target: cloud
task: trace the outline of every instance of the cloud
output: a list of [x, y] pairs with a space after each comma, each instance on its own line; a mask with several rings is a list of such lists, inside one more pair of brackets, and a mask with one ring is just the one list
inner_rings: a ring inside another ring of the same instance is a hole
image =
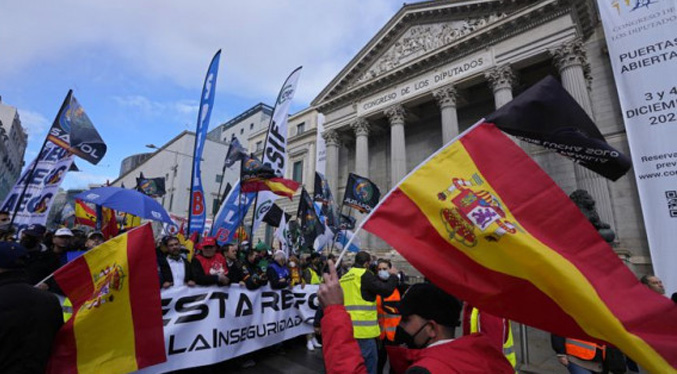
[[187, 100], [181, 100], [173, 102], [162, 102], [154, 101], [142, 95], [132, 95], [124, 97], [114, 96], [113, 100], [125, 110], [133, 110], [142, 115], [150, 117], [167, 117], [171, 118], [177, 116], [193, 116], [197, 115], [199, 105], [197, 101]]
[[63, 183], [61, 187], [65, 189], [88, 189], [90, 184], [103, 184], [107, 181], [112, 181], [116, 178], [115, 176], [95, 174], [84, 171], [78, 172], [69, 172]]
[[[0, 45], [4, 46], [0, 59], [0, 80], [13, 72], [25, 70], [27, 65], [73, 61], [72, 54], [80, 50], [104, 51], [112, 66], [120, 65], [158, 81], [168, 81], [180, 87], [200, 90], [210, 58], [218, 49], [222, 49], [218, 90], [261, 101], [272, 101], [286, 76], [298, 65], [304, 66], [296, 97], [302, 102], [309, 102], [371, 38], [400, 7], [402, 3], [389, 0], [353, 0], [331, 1], [301, 0], [263, 0], [256, 2], [230, 2], [218, 0], [205, 0], [197, 3], [177, 0], [109, 1], [66, 0], [58, 2], [44, 1], [39, 3], [22, 1], [6, 2], [3, 11], [14, 16], [4, 18], [0, 26]], [[76, 22], [62, 22], [74, 14], [78, 14]], [[155, 108], [151, 104], [144, 108], [152, 112]]]
[[22, 110], [20, 109], [18, 110], [21, 121], [22, 126], [28, 135], [29, 142], [45, 136], [47, 131], [50, 126], [49, 121], [40, 113], [27, 110]]

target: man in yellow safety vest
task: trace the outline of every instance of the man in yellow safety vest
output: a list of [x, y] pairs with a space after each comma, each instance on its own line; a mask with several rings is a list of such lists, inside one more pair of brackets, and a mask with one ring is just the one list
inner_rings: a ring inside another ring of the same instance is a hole
[[381, 331], [378, 322], [376, 299], [377, 294], [383, 297], [389, 297], [398, 285], [397, 270], [394, 266], [389, 270], [390, 275], [387, 280], [380, 280], [368, 269], [371, 259], [371, 255], [364, 251], [356, 253], [354, 266], [345, 274], [341, 278], [339, 282], [344, 294], [344, 306], [350, 316], [353, 328], [353, 334], [358, 343], [369, 374], [377, 374], [377, 344], [376, 340], [380, 335]]

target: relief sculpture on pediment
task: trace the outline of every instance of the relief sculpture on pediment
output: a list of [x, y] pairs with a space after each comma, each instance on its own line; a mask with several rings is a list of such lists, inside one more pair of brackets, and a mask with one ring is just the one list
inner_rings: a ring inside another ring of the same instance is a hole
[[414, 59], [451, 43], [471, 33], [505, 17], [505, 12], [475, 19], [458, 20], [444, 23], [421, 25], [411, 27], [363, 74], [350, 84], [351, 87], [380, 76]]

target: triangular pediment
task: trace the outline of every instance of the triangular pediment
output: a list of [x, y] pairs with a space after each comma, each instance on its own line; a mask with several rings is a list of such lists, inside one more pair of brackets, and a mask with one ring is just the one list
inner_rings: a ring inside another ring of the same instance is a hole
[[365, 72], [350, 82], [347, 88], [372, 80], [424, 55], [432, 53], [441, 48], [478, 30], [506, 17], [506, 13], [494, 13], [483, 17], [471, 18], [428, 24], [415, 25], [411, 26], [373, 63], [367, 68]]
[[377, 85], [391, 83], [408, 74], [405, 68], [413, 66], [426, 66], [443, 52], [463, 43], [463, 48], [474, 47], [478, 44], [474, 41], [484, 34], [493, 33], [493, 37], [509, 28], [514, 26], [515, 19], [523, 17], [533, 9], [538, 9], [541, 18], [546, 7], [552, 12], [565, 5], [583, 8], [579, 5], [587, 0], [548, 0], [537, 2], [530, 0], [437, 0], [404, 5], [321, 92], [313, 101], [311, 105], [321, 107], [331, 102], [356, 100], [364, 92]]

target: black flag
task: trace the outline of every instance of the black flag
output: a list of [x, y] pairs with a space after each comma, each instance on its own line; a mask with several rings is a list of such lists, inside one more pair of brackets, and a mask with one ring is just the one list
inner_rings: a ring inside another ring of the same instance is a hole
[[274, 227], [279, 227], [282, 216], [284, 214], [286, 222], [289, 222], [291, 218], [291, 215], [284, 212], [277, 204], [273, 203], [272, 207], [270, 209], [266, 214], [263, 219], [263, 221]]
[[149, 196], [154, 197], [160, 197], [165, 195], [165, 181], [164, 177], [150, 178], [145, 178], [142, 172], [140, 175], [137, 179], [136, 177], [137, 186], [137, 190]]
[[313, 203], [307, 191], [303, 187], [299, 205], [297, 215], [301, 222], [301, 247], [310, 248], [312, 247], [316, 237], [324, 233], [325, 227], [320, 221], [315, 210]]
[[346, 187], [343, 204], [356, 209], [362, 213], [369, 213], [378, 204], [380, 197], [380, 191], [376, 185], [368, 179], [352, 173], [350, 172]]
[[583, 109], [555, 78], [549, 76], [530, 88], [486, 118], [486, 122], [493, 123], [502, 130], [527, 142], [545, 147], [570, 158], [575, 162], [607, 178], [615, 181], [627, 173], [631, 166], [631, 160], [608, 144], [592, 120]]
[[248, 157], [247, 150], [242, 146], [237, 138], [233, 134], [227, 153], [225, 160], [225, 167], [228, 168], [232, 167], [236, 162], [241, 161]]
[[61, 110], [54, 121], [47, 138], [50, 141], [93, 164], [98, 164], [104, 156], [107, 150], [107, 146], [100, 136], [82, 107], [75, 98], [70, 89]]
[[333, 229], [338, 228], [338, 219], [336, 205], [331, 191], [324, 175], [316, 171], [314, 186], [313, 200], [322, 203], [321, 209], [323, 214], [327, 220], [327, 226]]

